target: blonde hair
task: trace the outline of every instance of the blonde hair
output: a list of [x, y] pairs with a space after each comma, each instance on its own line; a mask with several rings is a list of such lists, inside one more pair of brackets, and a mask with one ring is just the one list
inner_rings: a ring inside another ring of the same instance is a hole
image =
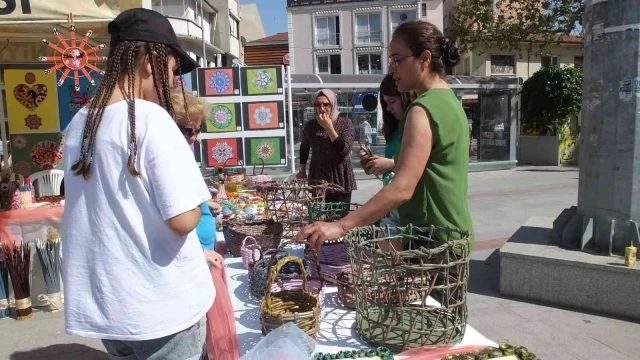
[[207, 104], [198, 98], [187, 92], [183, 94], [181, 90], [171, 90], [171, 99], [175, 114], [176, 124], [183, 126], [192, 126], [199, 125], [202, 120], [206, 117], [209, 107]]

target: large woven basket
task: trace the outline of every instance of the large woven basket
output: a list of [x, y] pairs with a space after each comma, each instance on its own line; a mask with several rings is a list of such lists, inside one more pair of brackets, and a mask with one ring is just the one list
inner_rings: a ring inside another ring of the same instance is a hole
[[325, 196], [328, 189], [335, 191], [343, 191], [341, 187], [337, 185], [330, 184], [325, 181], [307, 180], [290, 180], [286, 181], [275, 181], [259, 183], [255, 185], [255, 189], [258, 191], [265, 202], [265, 217], [272, 217], [277, 221], [285, 225], [284, 237], [291, 237], [297, 233], [303, 226], [309, 223], [309, 213], [308, 208], [311, 203], [316, 202], [324, 202]]
[[320, 308], [318, 300], [311, 292], [307, 290], [308, 283], [307, 278], [307, 274], [301, 259], [297, 257], [288, 256], [279, 260], [271, 270], [267, 286], [270, 290], [275, 282], [278, 274], [283, 267], [290, 263], [296, 263], [302, 270], [302, 289], [296, 290], [284, 290], [277, 293], [268, 292], [260, 302], [261, 312], [262, 333], [265, 335], [286, 323], [292, 322], [299, 328], [312, 338], [316, 337], [319, 329], [320, 313]]
[[468, 312], [466, 302], [468, 274], [470, 232], [463, 230], [433, 227], [427, 228], [398, 228], [402, 235], [388, 238], [381, 229], [372, 227], [355, 229], [347, 234], [353, 276], [356, 311], [356, 329], [361, 338], [375, 347], [383, 346], [397, 352], [416, 347], [460, 342], [464, 336]]
[[229, 251], [233, 257], [240, 257], [242, 244], [243, 241], [248, 235], [254, 238], [263, 251], [271, 249], [276, 249], [280, 244], [283, 233], [283, 225], [272, 220], [263, 220], [265, 221], [247, 222], [232, 222], [228, 225], [224, 234]]
[[[272, 268], [278, 261], [287, 256], [289, 256], [289, 253], [281, 248], [274, 249], [263, 252], [260, 259], [254, 265], [253, 269], [249, 275], [249, 287], [251, 295], [258, 300], [263, 298], [266, 294], [268, 277]], [[296, 278], [302, 274], [302, 270], [297, 263], [290, 263], [283, 266], [277, 277], [277, 280], [282, 280]], [[307, 261], [304, 261], [305, 271], [308, 270], [308, 265]]]
[[[316, 252], [311, 249], [309, 245], [305, 249], [305, 260], [308, 262], [304, 265], [308, 265], [307, 288], [318, 300], [321, 312], [320, 315], [320, 319], [324, 318], [325, 310], [325, 296], [324, 281], [320, 274], [320, 270]], [[292, 278], [276, 279], [273, 286], [271, 288], [271, 293], [277, 293], [284, 290], [301, 290], [303, 285], [302, 277], [298, 276], [299, 277]], [[272, 266], [274, 265], [272, 260]]]

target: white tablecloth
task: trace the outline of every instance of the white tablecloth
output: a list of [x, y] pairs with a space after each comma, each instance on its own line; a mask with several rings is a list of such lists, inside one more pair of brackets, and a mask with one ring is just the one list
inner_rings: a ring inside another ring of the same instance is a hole
[[[229, 258], [225, 260], [227, 279], [235, 315], [237, 331], [241, 355], [249, 351], [262, 339], [260, 319], [260, 312], [259, 303], [250, 296], [247, 271], [242, 266], [241, 258]], [[355, 317], [355, 312], [342, 307], [337, 296], [337, 287], [330, 286], [325, 289], [325, 304], [326, 314], [321, 323], [319, 333], [316, 340], [320, 346], [316, 347], [316, 352], [332, 353], [344, 350], [364, 349], [369, 347], [357, 334], [354, 327]], [[479, 345], [496, 346], [495, 342], [489, 340], [467, 324], [465, 335], [460, 345]], [[291, 255], [300, 255], [291, 253]]]

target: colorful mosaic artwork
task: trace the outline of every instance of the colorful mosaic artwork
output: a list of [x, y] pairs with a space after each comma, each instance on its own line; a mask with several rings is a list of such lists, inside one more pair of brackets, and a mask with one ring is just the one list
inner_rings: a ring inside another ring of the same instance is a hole
[[95, 73], [93, 79], [95, 83], [93, 86], [85, 76], [79, 79], [80, 90], [76, 90], [74, 84], [64, 84], [58, 88], [58, 105], [60, 124], [60, 130], [65, 131], [73, 117], [81, 109], [88, 103], [95, 94], [102, 76]]
[[206, 153], [207, 165], [208, 167], [222, 166], [225, 162], [229, 166], [234, 166], [239, 165], [239, 161], [243, 160], [243, 152], [240, 143], [240, 139], [232, 138], [225, 138], [221, 139], [207, 139], [203, 141], [204, 151]]
[[205, 127], [204, 132], [208, 133], [241, 131], [240, 122], [236, 120], [240, 113], [240, 104], [236, 103], [222, 103], [220, 104], [212, 104], [209, 112], [205, 121], [206, 126]]
[[243, 81], [243, 95], [276, 95], [283, 94], [283, 84], [281, 67], [267, 67], [263, 68], [241, 68]]
[[58, 120], [58, 108], [56, 78], [55, 74], [43, 74], [41, 70], [5, 70], [4, 74], [5, 78], [7, 111], [10, 134], [60, 132], [60, 124]]
[[248, 165], [261, 164], [263, 160], [265, 165], [281, 165], [285, 163], [286, 157], [284, 138], [278, 137], [271, 138], [245, 138], [245, 146], [246, 152], [249, 152], [249, 158]]
[[43, 133], [41, 134], [14, 134], [10, 136], [10, 141], [12, 148], [12, 157], [14, 165], [14, 171], [24, 176], [28, 176], [33, 173], [44, 170], [49, 170], [59, 168], [61, 164], [64, 145], [63, 133]]
[[238, 72], [237, 68], [212, 68], [208, 69], [200, 69], [200, 78], [204, 80], [199, 85], [201, 94], [205, 96], [230, 96], [239, 95], [239, 88]]
[[277, 129], [284, 128], [284, 104], [278, 100], [274, 102], [268, 102], [246, 103], [245, 102], [244, 117], [245, 130], [256, 130]]

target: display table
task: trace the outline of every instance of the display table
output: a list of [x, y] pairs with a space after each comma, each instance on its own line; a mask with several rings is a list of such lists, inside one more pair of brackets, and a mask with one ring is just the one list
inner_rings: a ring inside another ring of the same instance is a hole
[[[35, 243], [38, 240], [46, 240], [46, 231], [49, 225], [61, 231], [62, 223], [64, 212], [64, 205], [52, 207], [43, 207], [27, 210], [16, 210], [0, 212], [0, 242], [11, 242], [16, 241], [30, 244], [31, 254], [31, 298], [32, 306], [39, 307], [48, 305], [48, 300], [39, 300], [38, 297], [47, 293], [45, 288], [44, 277], [41, 265], [36, 252]], [[13, 298], [13, 288], [10, 287], [9, 296]], [[62, 290], [62, 279], [61, 282], [61, 292]]]
[[[225, 262], [228, 285], [236, 318], [236, 326], [241, 356], [252, 349], [263, 337], [261, 330], [259, 302], [250, 296], [247, 270], [244, 269], [240, 258], [226, 258]], [[325, 290], [325, 316], [321, 322], [320, 329], [316, 341], [320, 344], [316, 348], [316, 352], [333, 353], [343, 350], [365, 349], [370, 347], [357, 335], [354, 327], [355, 317], [355, 311], [344, 308], [340, 303], [337, 296], [337, 288], [329, 285]], [[475, 345], [498, 346], [495, 342], [489, 340], [467, 324], [465, 335], [460, 345]], [[291, 255], [298, 255], [290, 251]]]

